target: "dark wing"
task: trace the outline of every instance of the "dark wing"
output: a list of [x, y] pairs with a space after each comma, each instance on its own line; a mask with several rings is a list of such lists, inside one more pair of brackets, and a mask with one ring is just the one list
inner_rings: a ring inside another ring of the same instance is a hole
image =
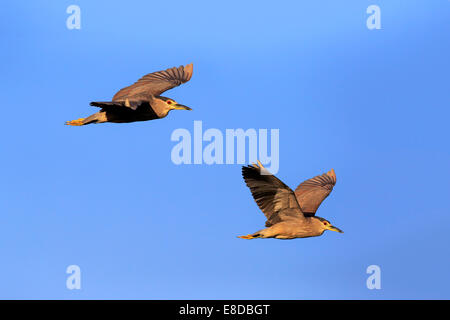
[[304, 218], [300, 207], [292, 190], [280, 180], [269, 172], [259, 163], [259, 166], [246, 166], [242, 167], [242, 174], [247, 186], [250, 188], [252, 195], [254, 199], [267, 218], [266, 226], [268, 227], [285, 219], [289, 216], [291, 217]]
[[185, 66], [175, 67], [169, 69], [148, 74], [139, 79], [138, 81], [131, 85], [122, 89], [115, 94], [112, 100], [113, 101], [137, 100], [147, 97], [151, 95], [158, 96], [164, 92], [188, 81], [191, 79], [193, 72], [193, 64], [189, 64]]
[[145, 108], [147, 109], [151, 109], [150, 105], [148, 101], [134, 100], [131, 101], [127, 100], [126, 101], [104, 102], [91, 102], [90, 105], [93, 106], [101, 108], [108, 111], [115, 111], [119, 112], [122, 111], [126, 111], [130, 109], [136, 111], [136, 110]]
[[301, 208], [305, 215], [310, 216], [315, 215], [318, 208], [323, 201], [331, 192], [333, 188], [336, 183], [336, 176], [333, 168], [325, 174], [319, 175], [312, 178], [303, 182], [296, 188], [295, 193], [298, 202]]

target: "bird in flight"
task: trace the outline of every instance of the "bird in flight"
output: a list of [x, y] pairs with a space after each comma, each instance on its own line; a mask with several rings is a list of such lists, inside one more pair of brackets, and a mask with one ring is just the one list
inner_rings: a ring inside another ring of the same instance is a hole
[[242, 167], [242, 174], [246, 184], [250, 189], [254, 199], [267, 218], [266, 228], [249, 235], [238, 237], [244, 239], [266, 238], [289, 239], [320, 236], [327, 230], [336, 231], [342, 233], [343, 231], [338, 228], [333, 226], [329, 221], [320, 217], [314, 215], [322, 202], [331, 192], [336, 182], [336, 176], [333, 169], [326, 173], [312, 178], [301, 183], [294, 191], [273, 175], [258, 161], [258, 165], [246, 166]]
[[122, 89], [115, 94], [111, 101], [105, 102], [91, 102], [90, 105], [101, 108], [100, 111], [86, 118], [82, 118], [66, 122], [66, 125], [79, 126], [95, 123], [102, 123], [106, 122], [121, 123], [159, 119], [166, 117], [171, 110], [192, 110], [192, 109], [173, 100], [173, 99], [161, 96], [163, 92], [185, 83], [191, 79], [193, 72], [193, 64], [189, 64], [185, 66], [175, 67], [162, 71], [147, 74], [131, 85]]

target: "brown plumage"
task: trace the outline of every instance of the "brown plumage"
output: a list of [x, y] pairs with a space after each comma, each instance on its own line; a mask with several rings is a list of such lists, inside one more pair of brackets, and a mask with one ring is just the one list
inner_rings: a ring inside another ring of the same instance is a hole
[[144, 76], [133, 84], [118, 91], [114, 96], [112, 101], [104, 102], [91, 102], [90, 105], [101, 108], [100, 111], [88, 117], [65, 122], [67, 125], [78, 126], [94, 123], [99, 123], [110, 122], [121, 123], [150, 120], [164, 118], [172, 110], [193, 110], [185, 105], [179, 104], [172, 99], [160, 95], [164, 92], [182, 84], [190, 80], [193, 73], [193, 65], [189, 64], [185, 66], [175, 67], [169, 69], [148, 74]]
[[258, 160], [258, 165], [246, 166], [242, 167], [242, 174], [245, 181], [251, 192], [254, 199], [267, 218], [266, 228], [249, 235], [239, 237], [244, 239], [265, 238], [290, 239], [319, 236], [326, 230], [341, 232], [341, 230], [335, 227], [327, 220], [323, 218], [315, 216], [316, 211], [325, 198], [329, 195], [336, 183], [336, 176], [333, 169], [326, 173], [307, 180], [303, 182], [296, 188], [295, 192], [263, 167]]
[[296, 188], [294, 193], [299, 204], [305, 216], [313, 216], [316, 212], [321, 203], [326, 199], [333, 189], [333, 188], [336, 183], [336, 177], [334, 169], [331, 169], [330, 171], [324, 174], [316, 176], [303, 182]]

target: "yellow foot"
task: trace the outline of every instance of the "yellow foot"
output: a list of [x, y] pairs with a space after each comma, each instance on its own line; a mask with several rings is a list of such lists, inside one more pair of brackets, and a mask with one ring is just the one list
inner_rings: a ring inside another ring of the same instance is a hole
[[77, 126], [82, 126], [83, 124], [83, 122], [84, 118], [78, 118], [80, 119], [68, 121], [65, 123], [66, 125]]
[[249, 239], [247, 240], [256, 238], [258, 237], [253, 236], [249, 234], [250, 235], [242, 236], [238, 236], [238, 238], [245, 239]]

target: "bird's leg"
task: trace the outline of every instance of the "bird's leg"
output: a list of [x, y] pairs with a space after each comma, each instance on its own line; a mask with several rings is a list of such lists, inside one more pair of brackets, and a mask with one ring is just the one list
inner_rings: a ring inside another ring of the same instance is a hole
[[245, 236], [238, 236], [238, 238], [250, 240], [251, 239], [261, 238], [262, 236], [259, 234], [249, 234]]
[[68, 121], [65, 123], [66, 125], [77, 126], [81, 126], [85, 123], [82, 122], [86, 119], [84, 118], [78, 118], [80, 119]]
[[259, 164], [252, 163], [251, 166], [253, 166], [255, 168], [259, 169], [263, 169], [267, 170], [258, 159], [257, 162]]
[[265, 168], [259, 160], [257, 160], [258, 164], [259, 165], [261, 169], [265, 169]]

